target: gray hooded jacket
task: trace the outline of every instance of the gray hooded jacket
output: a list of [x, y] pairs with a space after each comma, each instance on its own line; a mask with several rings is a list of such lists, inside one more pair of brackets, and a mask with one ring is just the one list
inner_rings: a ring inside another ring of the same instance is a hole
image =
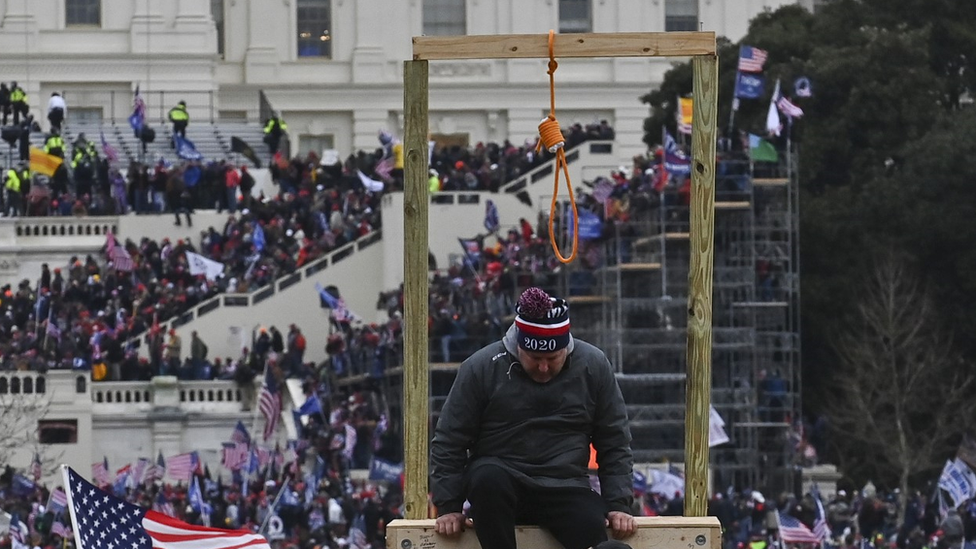
[[596, 449], [602, 496], [611, 511], [630, 512], [633, 493], [631, 438], [625, 405], [611, 365], [602, 351], [583, 341], [570, 339], [567, 361], [562, 371], [548, 383], [540, 384], [528, 377], [518, 362], [514, 325], [502, 340], [483, 348], [463, 362], [439, 418], [432, 441], [430, 475], [433, 501], [440, 515], [461, 511], [466, 489], [465, 480], [474, 469], [487, 464], [502, 466], [526, 485], [540, 487], [589, 487], [587, 472], [590, 442]]

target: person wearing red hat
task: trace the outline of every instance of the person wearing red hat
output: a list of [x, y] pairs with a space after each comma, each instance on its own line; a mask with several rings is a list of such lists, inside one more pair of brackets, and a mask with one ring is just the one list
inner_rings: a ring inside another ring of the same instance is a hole
[[[571, 336], [568, 303], [534, 287], [526, 290], [517, 301], [515, 322], [501, 341], [488, 345], [463, 362], [440, 415], [431, 444], [431, 497], [438, 511], [434, 532], [453, 537], [472, 524], [483, 549], [516, 549], [515, 524], [536, 524], [544, 527], [567, 549], [587, 549], [607, 541], [607, 526], [618, 539], [634, 534], [637, 526], [631, 513], [633, 498], [633, 464], [631, 438], [625, 404], [612, 367], [602, 350]], [[601, 490], [599, 495], [590, 488], [587, 470], [590, 443], [596, 449]], [[464, 500], [470, 501], [470, 515], [462, 513]]]

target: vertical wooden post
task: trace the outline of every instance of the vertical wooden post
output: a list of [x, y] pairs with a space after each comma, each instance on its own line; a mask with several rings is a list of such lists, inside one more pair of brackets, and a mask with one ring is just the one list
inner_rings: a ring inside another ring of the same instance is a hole
[[428, 472], [429, 372], [427, 323], [428, 313], [428, 220], [429, 200], [427, 184], [428, 156], [428, 61], [404, 61], [404, 112], [405, 118], [404, 157], [404, 367], [402, 391], [404, 403], [403, 409], [405, 472], [405, 519], [427, 519]]
[[712, 304], [715, 183], [715, 173], [718, 84], [717, 55], [697, 55], [692, 60], [694, 79], [693, 88], [692, 171], [690, 214], [690, 247], [685, 436], [685, 489], [684, 516], [705, 516], [707, 512], [707, 479], [709, 459], [709, 421], [711, 380]]

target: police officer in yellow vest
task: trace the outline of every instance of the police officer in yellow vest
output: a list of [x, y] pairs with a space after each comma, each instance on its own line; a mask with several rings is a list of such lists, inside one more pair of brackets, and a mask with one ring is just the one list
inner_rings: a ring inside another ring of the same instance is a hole
[[[21, 215], [22, 202], [21, 197], [23, 174], [16, 169], [12, 168], [7, 170], [5, 181], [7, 212], [9, 216], [17, 216]], [[19, 166], [22, 170], [24, 166], [22, 162]]]
[[[185, 139], [186, 135], [186, 129], [189, 119], [185, 101], [181, 101], [169, 111], [168, 116], [169, 120], [173, 123], [173, 128], [172, 132], [174, 136], [178, 134]], [[175, 148], [175, 138], [171, 144], [172, 148]]]
[[269, 147], [270, 153], [272, 156], [277, 153], [280, 145], [280, 140], [287, 130], [287, 125], [277, 112], [268, 120], [264, 128], [264, 141]]
[[47, 153], [64, 159], [64, 142], [62, 137], [56, 132], [52, 132], [45, 142], [44, 150]]
[[11, 86], [10, 98], [13, 114], [13, 124], [15, 125], [19, 124], [21, 115], [25, 116], [29, 113], [29, 108], [27, 103], [28, 99], [26, 92], [14, 81]]

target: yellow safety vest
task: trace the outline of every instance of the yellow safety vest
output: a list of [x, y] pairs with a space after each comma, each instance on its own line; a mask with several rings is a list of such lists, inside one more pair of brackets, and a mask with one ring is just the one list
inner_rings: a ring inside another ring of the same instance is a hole
[[7, 175], [6, 188], [11, 191], [16, 192], [20, 192], [21, 184], [21, 180], [19, 174], [13, 169], [8, 169]]
[[10, 97], [11, 102], [27, 102], [27, 95], [19, 86], [11, 90]]
[[170, 110], [168, 115], [170, 121], [176, 122], [181, 121], [188, 121], [188, 114], [184, 106], [177, 105]]

